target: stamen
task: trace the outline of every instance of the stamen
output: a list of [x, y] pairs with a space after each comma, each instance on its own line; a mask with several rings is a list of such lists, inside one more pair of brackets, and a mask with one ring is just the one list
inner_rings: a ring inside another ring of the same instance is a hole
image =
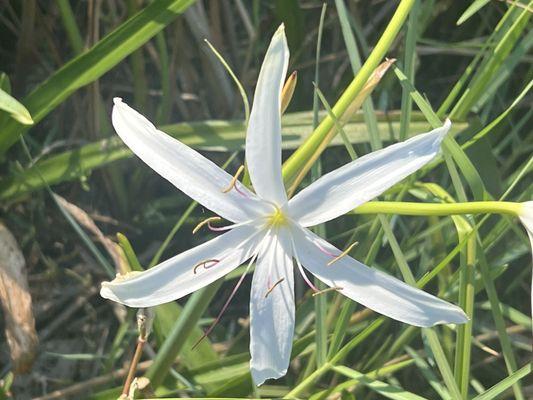
[[206, 269], [208, 269], [214, 266], [220, 262], [220, 260], [216, 259], [207, 259], [209, 260], [205, 260], [198, 263], [193, 267], [193, 273], [196, 274], [198, 268], [203, 266]]
[[278, 280], [273, 286], [268, 289], [265, 295], [265, 298], [267, 298], [269, 294], [273, 291], [276, 286], [277, 286], [285, 280], [285, 278], [282, 278]]
[[318, 292], [319, 290], [311, 281], [308, 277], [303, 268], [301, 264], [298, 259], [299, 258], [296, 258], [296, 262], [300, 273], [302, 277], [308, 286], [310, 287], [313, 292]]
[[224, 193], [228, 193], [231, 189], [235, 188], [236, 191], [240, 194], [244, 196], [247, 196], [241, 190], [240, 191], [236, 185], [238, 181], [239, 176], [241, 175], [244, 170], [244, 165], [241, 165], [231, 180], [229, 186], [221, 191]]
[[192, 346], [191, 350], [195, 349], [199, 345], [202, 340], [208, 336], [219, 322], [223, 314], [229, 305], [234, 296], [242, 283], [252, 263], [255, 261], [256, 257], [253, 257], [248, 265], [246, 269], [233, 289], [229, 297], [223, 306], [221, 310], [213, 322], [196, 343]]
[[318, 241], [314, 241], [314, 243], [319, 249], [320, 250], [325, 254], [332, 257], [337, 257], [338, 255], [332, 253], [324, 248]]
[[200, 230], [203, 226], [207, 224], [210, 230], [211, 229], [212, 230], [218, 229], [220, 228], [215, 228], [210, 225], [210, 222], [214, 221], [218, 221], [216, 222], [223, 220], [219, 217], [211, 217], [202, 221], [193, 229], [192, 233], [194, 234]]
[[359, 242], [354, 242], [345, 250], [339, 255], [337, 256], [332, 260], [327, 263], [327, 266], [331, 266], [334, 263], [339, 260], [343, 257], [347, 255]]
[[332, 291], [340, 291], [344, 289], [341, 287], [331, 287], [323, 290], [317, 291], [311, 295], [314, 296], [312, 297], [319, 295]]

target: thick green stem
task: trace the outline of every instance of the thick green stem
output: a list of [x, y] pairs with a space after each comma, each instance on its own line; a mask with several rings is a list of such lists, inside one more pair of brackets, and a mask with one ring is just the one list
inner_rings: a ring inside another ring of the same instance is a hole
[[350, 213], [357, 214], [393, 214], [419, 216], [428, 216], [433, 215], [438, 216], [464, 214], [508, 214], [516, 216], [520, 215], [523, 207], [521, 203], [498, 201], [486, 201], [455, 203], [429, 203], [407, 202], [379, 201], [365, 203], [354, 210]]
[[[414, 4], [415, 0], [402, 0], [398, 6], [395, 13], [383, 33], [372, 52], [351, 83], [341, 96], [335, 105], [332, 110], [338, 120], [344, 114], [361, 90], [372, 73], [383, 59], [404, 23], [410, 11]], [[320, 124], [306, 141], [292, 155], [286, 162], [283, 169], [284, 182], [290, 182], [309, 158], [321, 144], [324, 139], [335, 125], [334, 119], [328, 115]]]

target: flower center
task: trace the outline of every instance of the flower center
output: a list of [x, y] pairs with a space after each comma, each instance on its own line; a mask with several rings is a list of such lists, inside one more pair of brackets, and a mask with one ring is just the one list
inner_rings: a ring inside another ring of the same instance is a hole
[[288, 222], [287, 218], [281, 210], [281, 209], [277, 208], [276, 209], [275, 213], [269, 216], [268, 219], [268, 225], [272, 227], [279, 227], [287, 224]]

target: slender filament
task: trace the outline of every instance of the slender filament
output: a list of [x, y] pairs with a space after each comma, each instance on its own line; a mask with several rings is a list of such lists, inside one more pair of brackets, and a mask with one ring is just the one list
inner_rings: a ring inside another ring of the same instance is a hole
[[281, 278], [268, 289], [265, 295], [265, 298], [267, 298], [269, 294], [273, 291], [276, 286], [277, 286], [285, 280], [285, 278]]
[[202, 221], [198, 224], [196, 226], [193, 230], [192, 233], [194, 234], [198, 232], [203, 226], [207, 224], [208, 225], [210, 229], [215, 228], [210, 225], [211, 222], [219, 221], [223, 220], [219, 217], [215, 216], [216, 217], [211, 217], [206, 219]]
[[238, 180], [238, 179], [244, 170], [244, 165], [241, 165], [238, 169], [234, 176], [232, 178], [228, 187], [222, 190], [223, 193], [227, 193], [233, 189], [234, 187], [237, 192], [238, 192], [243, 195], [245, 194], [237, 188], [236, 184]]
[[328, 266], [332, 266], [331, 265], [345, 256], [359, 243], [357, 241], [353, 243], [350, 246], [339, 255], [327, 263]]

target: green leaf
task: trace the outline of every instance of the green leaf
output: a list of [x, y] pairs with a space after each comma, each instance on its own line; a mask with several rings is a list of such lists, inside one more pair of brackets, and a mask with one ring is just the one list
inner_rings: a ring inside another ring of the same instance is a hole
[[10, 114], [13, 118], [19, 122], [24, 125], [32, 125], [34, 122], [31, 116], [29, 111], [20, 103], [14, 98], [4, 91], [5, 90], [0, 89], [0, 109]]
[[[194, 0], [161, 0], [152, 3], [110, 33], [89, 50], [73, 59], [57, 71], [27, 96], [23, 101], [36, 123], [41, 120], [78, 89], [96, 80], [145, 43], [183, 12]], [[15, 121], [9, 121], [1, 127], [2, 133], [0, 137], [0, 155], [10, 148], [26, 130]]]
[[463, 13], [458, 20], [456, 24], [461, 25], [482, 8], [490, 2], [490, 0], [474, 0], [470, 5]]

